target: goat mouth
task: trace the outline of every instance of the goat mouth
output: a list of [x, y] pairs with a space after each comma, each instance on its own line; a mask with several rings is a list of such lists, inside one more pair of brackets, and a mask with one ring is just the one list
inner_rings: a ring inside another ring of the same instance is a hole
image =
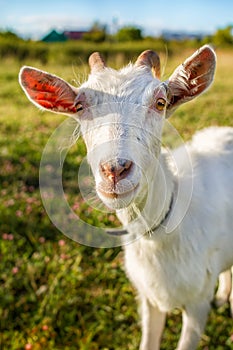
[[110, 199], [123, 199], [128, 197], [129, 196], [133, 197], [132, 196], [138, 188], [139, 186], [139, 184], [136, 184], [136, 185], [124, 191], [117, 191], [113, 189], [104, 189], [100, 186], [98, 189], [98, 192], [104, 197]]

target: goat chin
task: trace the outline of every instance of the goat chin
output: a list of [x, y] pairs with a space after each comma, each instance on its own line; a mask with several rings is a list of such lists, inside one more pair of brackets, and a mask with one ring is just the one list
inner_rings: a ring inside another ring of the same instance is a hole
[[106, 192], [101, 189], [102, 188], [97, 189], [97, 193], [100, 199], [109, 209], [114, 210], [123, 209], [129, 206], [134, 201], [137, 196], [139, 188], [139, 184], [138, 183], [135, 187], [131, 187], [131, 188], [123, 192], [113, 192], [115, 191], [110, 192]]

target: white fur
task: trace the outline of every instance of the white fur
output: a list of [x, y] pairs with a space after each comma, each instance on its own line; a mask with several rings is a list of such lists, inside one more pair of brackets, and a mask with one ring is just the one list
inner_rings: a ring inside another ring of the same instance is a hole
[[[87, 146], [88, 159], [95, 177], [97, 194], [106, 205], [116, 210], [119, 218], [132, 237], [132, 243], [124, 246], [126, 272], [138, 291], [142, 306], [142, 337], [140, 350], [158, 350], [167, 311], [180, 307], [183, 313], [183, 327], [177, 350], [195, 350], [204, 328], [218, 276], [224, 271], [228, 271], [221, 275], [217, 298], [219, 306], [230, 298], [233, 311], [233, 292], [231, 292], [231, 276], [229, 270], [233, 262], [233, 180], [233, 129], [213, 127], [197, 133], [191, 142], [169, 154], [161, 148], [161, 136], [165, 117], [180, 104], [193, 98], [203, 92], [212, 83], [216, 57], [210, 47], [204, 46], [177, 68], [168, 81], [163, 83], [153, 77], [148, 68], [141, 65], [130, 65], [118, 72], [108, 68], [93, 72], [87, 81], [78, 90], [74, 103], [85, 103], [85, 110], [74, 115], [79, 121], [84, 139]], [[114, 171], [110, 168], [121, 163], [123, 158], [133, 163], [129, 170], [125, 169], [126, 175], [113, 183]], [[167, 110], [161, 111], [157, 108], [156, 101], [161, 98], [167, 101]], [[30, 94], [24, 81], [24, 69], [20, 80], [29, 98], [36, 104], [40, 105]], [[74, 90], [68, 85], [64, 87], [68, 101]], [[172, 217], [173, 224], [172, 230], [168, 233], [167, 226]], [[56, 104], [53, 111], [60, 112]], [[103, 168], [110, 173], [104, 174]], [[191, 163], [187, 163], [187, 154]], [[42, 73], [46, 78], [48, 73]], [[189, 164], [192, 164], [191, 173]]]
[[[157, 229], [149, 239], [144, 237], [130, 245], [125, 246], [126, 257], [125, 261], [128, 274], [138, 290], [141, 298], [146, 307], [142, 309], [142, 317], [145, 312], [156, 314], [161, 318], [161, 312], [166, 312], [176, 307], [182, 309], [185, 316], [184, 319], [187, 325], [183, 324], [183, 330], [178, 349], [195, 349], [196, 343], [202, 331], [213, 296], [215, 284], [220, 273], [230, 268], [233, 262], [233, 224], [232, 220], [233, 206], [231, 195], [233, 188], [233, 128], [210, 128], [196, 134], [193, 141], [186, 146], [191, 157], [194, 169], [194, 183], [193, 194], [188, 211], [182, 222], [171, 234], [167, 235], [162, 228]], [[143, 323], [145, 335], [142, 341], [141, 349], [158, 349], [158, 333], [156, 336], [156, 328], [162, 326], [155, 321], [150, 322], [150, 317], [147, 323]], [[230, 273], [227, 272], [227, 279], [221, 279], [217, 299], [226, 302], [231, 290]], [[156, 185], [150, 188], [156, 198]], [[167, 170], [166, 177], [172, 177], [171, 173]], [[150, 328], [151, 337], [146, 334]], [[178, 179], [173, 178], [174, 183]]]

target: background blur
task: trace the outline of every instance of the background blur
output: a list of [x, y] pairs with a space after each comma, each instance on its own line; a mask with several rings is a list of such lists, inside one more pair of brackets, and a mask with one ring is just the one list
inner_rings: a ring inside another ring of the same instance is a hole
[[[50, 135], [66, 117], [41, 112], [29, 103], [18, 84], [18, 72], [22, 65], [34, 66], [60, 76], [76, 86], [83, 82], [89, 73], [88, 58], [93, 51], [100, 51], [110, 66], [116, 68], [135, 60], [144, 49], [155, 49], [161, 56], [163, 79], [167, 79], [176, 66], [203, 44], [210, 43], [215, 47], [218, 59], [217, 69], [214, 84], [207, 93], [177, 110], [170, 121], [186, 141], [196, 130], [212, 125], [232, 125], [233, 107], [232, 80], [233, 72], [233, 2], [225, 0], [216, 3], [208, 0], [204, 2], [164, 1], [97, 1], [93, 0], [77, 1], [12, 1], [0, 0], [0, 204], [0, 284], [0, 320], [1, 324], [0, 349], [21, 350], [76, 350], [134, 350], [139, 347], [140, 329], [135, 292], [124, 273], [122, 252], [120, 248], [96, 249], [80, 245], [63, 236], [51, 223], [42, 205], [39, 188], [39, 171], [41, 155]], [[68, 152], [63, 171], [63, 184], [67, 199], [73, 211], [89, 224], [111, 227], [118, 224], [114, 214], [108, 215], [91, 207], [83, 200], [78, 187], [78, 169], [86, 150], [81, 139]], [[233, 350], [233, 324], [227, 305], [217, 310], [213, 307], [199, 350]], [[175, 348], [181, 326], [181, 314], [176, 310], [169, 314], [161, 349], [166, 350]]]

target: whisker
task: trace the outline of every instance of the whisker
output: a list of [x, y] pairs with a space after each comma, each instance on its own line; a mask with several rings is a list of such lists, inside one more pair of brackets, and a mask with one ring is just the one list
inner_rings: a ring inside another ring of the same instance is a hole
[[165, 61], [162, 66], [161, 68], [163, 69], [161, 69], [162, 71], [161, 75], [162, 81], [165, 75], [165, 71], [167, 66], [168, 58], [168, 49], [167, 45], [164, 45], [165, 53]]

